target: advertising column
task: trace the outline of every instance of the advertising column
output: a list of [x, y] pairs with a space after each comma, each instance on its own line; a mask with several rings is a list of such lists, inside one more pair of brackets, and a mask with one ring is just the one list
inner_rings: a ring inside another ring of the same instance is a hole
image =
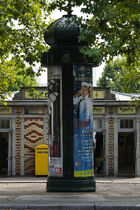
[[74, 177], [89, 177], [94, 175], [93, 164], [93, 119], [92, 98], [93, 93], [92, 82], [92, 70], [91, 66], [85, 65], [74, 65], [73, 68], [73, 118], [74, 124], [73, 122], [74, 136]]
[[49, 176], [53, 176], [57, 177], [63, 176], [63, 156], [62, 151], [63, 153], [62, 146], [62, 126], [60, 122], [62, 122], [62, 96], [62, 70], [60, 66], [53, 66], [48, 68], [48, 102], [49, 122], [49, 172]]

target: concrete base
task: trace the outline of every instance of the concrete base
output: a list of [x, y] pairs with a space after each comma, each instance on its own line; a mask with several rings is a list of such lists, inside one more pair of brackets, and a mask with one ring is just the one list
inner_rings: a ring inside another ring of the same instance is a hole
[[73, 177], [68, 178], [62, 177], [48, 177], [47, 184], [46, 186], [47, 192], [95, 192], [96, 190], [95, 178], [93, 177], [83, 177], [77, 178]]

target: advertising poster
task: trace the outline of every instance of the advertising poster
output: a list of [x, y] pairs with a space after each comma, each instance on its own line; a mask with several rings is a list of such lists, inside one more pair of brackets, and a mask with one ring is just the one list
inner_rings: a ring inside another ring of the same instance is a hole
[[48, 68], [48, 103], [49, 123], [49, 175], [54, 176], [62, 176], [62, 140], [61, 135], [62, 137], [60, 125], [61, 113], [61, 71], [60, 67], [59, 67], [54, 68], [53, 66], [53, 72], [51, 68]]
[[93, 124], [93, 119], [92, 98], [93, 89], [92, 84], [92, 68], [86, 65], [74, 65], [73, 68], [73, 108], [74, 130], [74, 177], [84, 177], [93, 176]]

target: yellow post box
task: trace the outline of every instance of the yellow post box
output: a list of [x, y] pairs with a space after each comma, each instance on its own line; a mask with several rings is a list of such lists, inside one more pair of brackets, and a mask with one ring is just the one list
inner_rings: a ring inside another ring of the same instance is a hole
[[48, 145], [42, 144], [43, 145], [39, 145], [35, 147], [35, 175], [48, 175]]

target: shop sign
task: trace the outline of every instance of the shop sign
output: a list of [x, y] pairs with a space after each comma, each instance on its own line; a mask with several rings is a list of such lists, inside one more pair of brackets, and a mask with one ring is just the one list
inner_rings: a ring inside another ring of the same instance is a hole
[[119, 106], [118, 109], [118, 114], [135, 114], [136, 112], [136, 107], [134, 106]]
[[105, 91], [97, 90], [93, 90], [93, 99], [104, 99], [105, 97]]
[[26, 91], [25, 92], [25, 99], [47, 99], [48, 97], [48, 91], [42, 91], [44, 90], [40, 91], [36, 90], [33, 92], [33, 96], [30, 91], [30, 90]]
[[101, 106], [93, 106], [93, 114], [105, 114], [105, 107]]
[[6, 106], [0, 106], [0, 114], [12, 114], [12, 107]]
[[93, 176], [94, 171], [93, 168], [93, 112], [92, 97], [93, 93], [92, 82], [92, 70], [90, 66], [86, 65], [74, 65], [73, 68], [73, 118], [74, 126], [73, 124], [74, 134], [74, 177], [86, 177]]

